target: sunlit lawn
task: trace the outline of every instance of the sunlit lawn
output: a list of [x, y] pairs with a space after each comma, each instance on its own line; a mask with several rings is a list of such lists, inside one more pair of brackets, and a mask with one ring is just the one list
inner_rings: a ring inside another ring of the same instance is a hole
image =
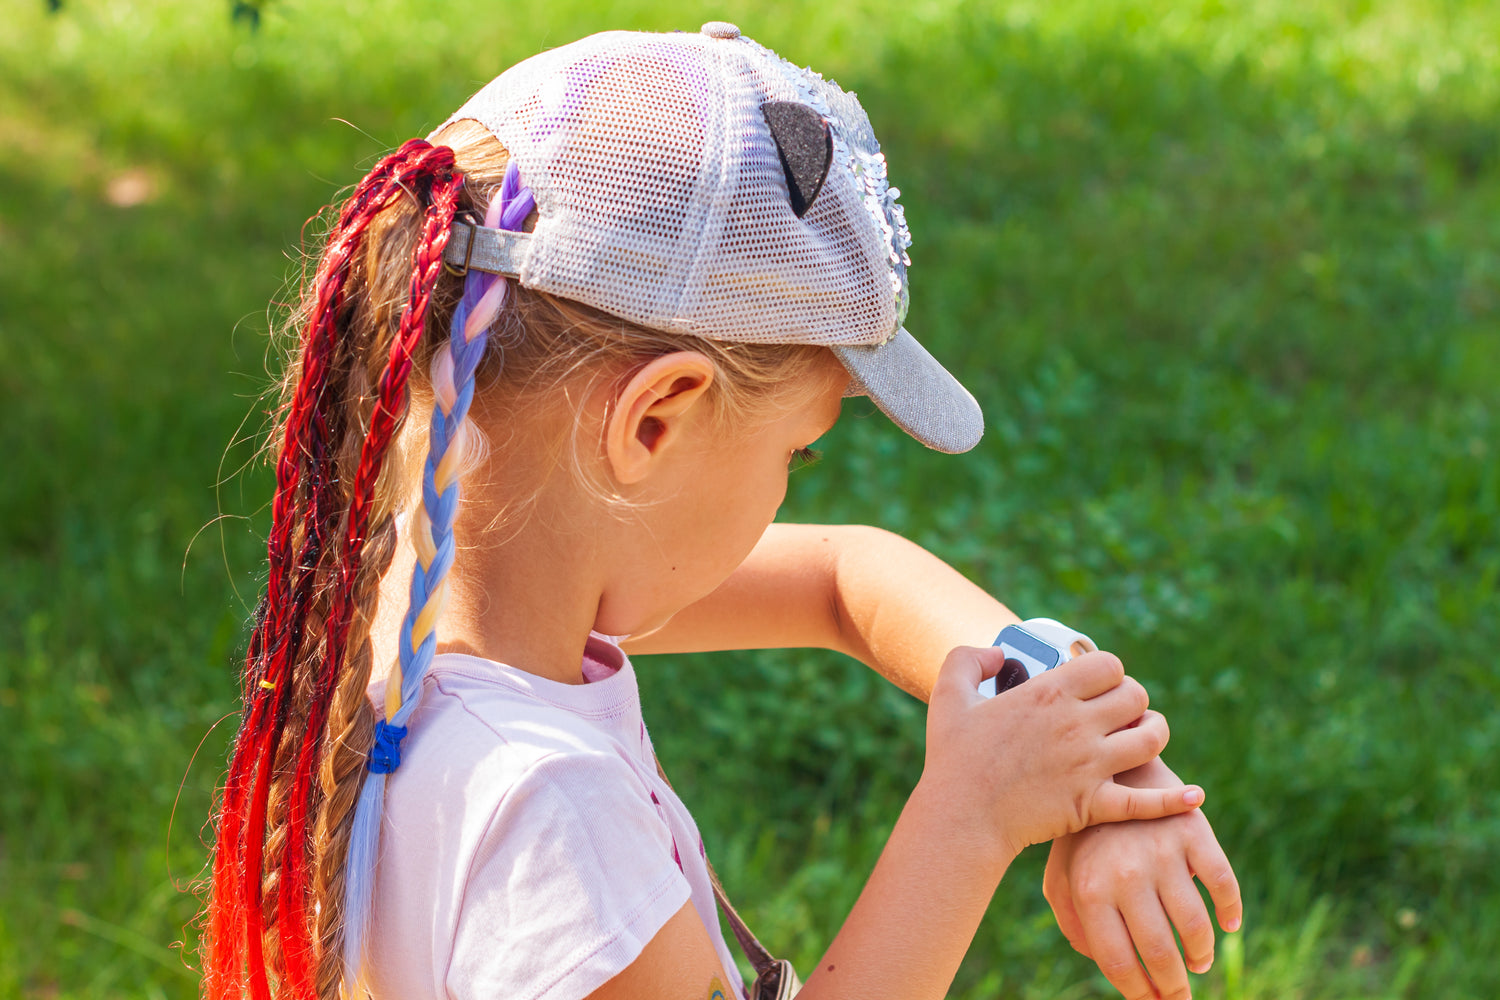
[[[267, 302], [286, 293], [303, 220], [404, 137], [424, 133], [505, 64], [601, 27], [683, 28], [717, 17], [858, 90], [882, 137], [915, 234], [911, 328], [975, 388], [990, 420], [984, 443], [962, 459], [926, 453], [857, 403], [825, 443], [822, 463], [795, 476], [787, 517], [872, 522], [913, 535], [1022, 611], [1075, 621], [1123, 657], [1173, 723], [1172, 764], [1209, 790], [1209, 811], [1248, 891], [1247, 925], [1197, 985], [1198, 996], [1237, 998], [1493, 996], [1500, 925], [1500, 674], [1494, 666], [1500, 569], [1500, 8], [1481, 2], [1048, 3], [470, 3], [271, 1], [257, 31], [225, 2], [139, 4], [16, 0], [0, 38], [0, 694], [0, 997], [192, 996], [191, 929], [210, 798], [233, 723], [236, 662], [256, 584], [269, 483], [253, 455], [268, 377]], [[922, 763], [922, 709], [856, 665], [820, 654], [642, 660], [647, 718], [733, 893], [760, 935], [808, 967], [847, 911]], [[1060, 939], [1040, 894], [1040, 849], [1007, 877], [962, 971], [955, 997], [1103, 997], [1108, 984]]]

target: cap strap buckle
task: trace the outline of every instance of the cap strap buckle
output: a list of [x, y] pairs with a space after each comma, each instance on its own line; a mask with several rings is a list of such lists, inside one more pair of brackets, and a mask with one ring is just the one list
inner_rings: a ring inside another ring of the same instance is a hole
[[471, 269], [519, 279], [522, 261], [529, 250], [532, 234], [484, 227], [468, 222], [455, 220], [450, 229], [450, 237], [444, 252], [444, 264], [449, 273], [462, 277]]
[[[445, 270], [457, 277], [464, 277], [467, 273], [472, 256], [474, 241], [474, 225], [466, 220], [455, 219], [450, 228], [449, 240], [445, 247], [443, 262]], [[456, 254], [456, 241], [460, 235], [466, 235], [460, 263]]]

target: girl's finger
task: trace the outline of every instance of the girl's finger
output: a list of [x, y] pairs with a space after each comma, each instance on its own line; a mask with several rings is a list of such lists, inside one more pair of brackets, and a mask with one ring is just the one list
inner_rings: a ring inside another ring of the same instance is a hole
[[1060, 930], [1074, 950], [1086, 957], [1093, 958], [1088, 946], [1086, 933], [1073, 897], [1072, 889], [1065, 874], [1066, 862], [1056, 857], [1060, 841], [1054, 841], [1053, 848], [1054, 857], [1050, 857], [1044, 876], [1043, 892], [1052, 909]]
[[1087, 819], [1088, 825], [1137, 819], [1152, 819], [1188, 812], [1202, 804], [1205, 794], [1200, 787], [1192, 785], [1169, 789], [1130, 788], [1109, 780], [1098, 787], [1090, 804]]
[[1118, 658], [1111, 653], [1100, 651], [1085, 655], [1069, 661], [1041, 676], [1055, 679], [1065, 692], [1081, 700], [1093, 699], [1117, 687], [1125, 676], [1123, 666]]
[[1120, 909], [1131, 939], [1148, 975], [1154, 984], [1157, 995], [1166, 1000], [1187, 1000], [1190, 994], [1187, 972], [1173, 936], [1172, 928], [1162, 903], [1155, 893], [1145, 893], [1126, 900]]
[[1201, 974], [1208, 971], [1213, 962], [1215, 940], [1213, 924], [1190, 873], [1185, 867], [1181, 871], [1161, 879], [1160, 899], [1165, 912], [1181, 941], [1183, 955], [1190, 971]]
[[950, 692], [949, 696], [959, 695], [976, 696], [980, 682], [996, 674], [1003, 663], [1003, 652], [997, 648], [955, 647], [947, 656], [934, 683], [933, 700], [938, 699], [940, 690]]
[[1089, 700], [1088, 705], [1105, 732], [1111, 732], [1132, 726], [1149, 709], [1149, 697], [1144, 687], [1132, 678], [1124, 676], [1118, 685], [1106, 692]]
[[1155, 1000], [1158, 996], [1154, 986], [1142, 967], [1123, 918], [1113, 905], [1099, 904], [1086, 904], [1082, 915], [1088, 931], [1088, 945], [1101, 972], [1126, 1000]]
[[1187, 859], [1191, 871], [1207, 889], [1213, 902], [1219, 926], [1226, 932], [1233, 933], [1241, 926], [1243, 914], [1242, 898], [1236, 876], [1222, 848], [1214, 837], [1191, 840], [1188, 846]]
[[1104, 739], [1103, 761], [1108, 767], [1110, 773], [1118, 774], [1147, 763], [1159, 756], [1169, 741], [1170, 730], [1165, 719], [1159, 712], [1147, 711], [1140, 716], [1138, 722], [1133, 726], [1111, 732]]

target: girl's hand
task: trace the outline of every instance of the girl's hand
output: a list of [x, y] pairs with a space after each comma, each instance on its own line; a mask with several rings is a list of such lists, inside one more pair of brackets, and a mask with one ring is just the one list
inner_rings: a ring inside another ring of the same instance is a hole
[[[1065, 936], [1077, 951], [1095, 960], [1104, 974], [1127, 1000], [1184, 1000], [1191, 995], [1186, 970], [1203, 973], [1213, 964], [1214, 928], [1193, 880], [1195, 876], [1208, 888], [1221, 928], [1232, 933], [1241, 925], [1242, 903], [1234, 872], [1201, 811], [1161, 819], [1099, 826], [1054, 841], [1044, 880], [1044, 890]], [[1158, 761], [1118, 778], [1125, 783], [1178, 784], [1172, 772]], [[1183, 943], [1181, 956], [1173, 939], [1174, 926]]]
[[980, 681], [997, 673], [1004, 659], [1001, 649], [960, 647], [949, 653], [935, 683], [928, 715], [928, 743], [922, 783], [945, 802], [954, 820], [981, 837], [988, 832], [1009, 857], [1028, 845], [1057, 838], [1095, 824], [1158, 817], [1191, 811], [1204, 800], [1201, 788], [1132, 788], [1116, 783], [1112, 777], [1155, 759], [1168, 741], [1168, 728], [1160, 714], [1148, 711], [1145, 689], [1125, 675], [1119, 659], [1105, 652], [1087, 654], [988, 700], [976, 692]]

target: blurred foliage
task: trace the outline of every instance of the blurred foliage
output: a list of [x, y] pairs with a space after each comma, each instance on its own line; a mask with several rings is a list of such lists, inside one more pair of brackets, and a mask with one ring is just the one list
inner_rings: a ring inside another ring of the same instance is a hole
[[[230, 0], [228, 7], [229, 15], [232, 21], [247, 24], [252, 31], [259, 28], [263, 12], [269, 4], [270, 0]], [[48, 12], [56, 14], [63, 9], [63, 0], [43, 0]]]
[[[1209, 811], [1248, 892], [1247, 924], [1195, 989], [1210, 998], [1492, 996], [1488, 949], [1500, 934], [1499, 674], [1500, 472], [1494, 458], [1500, 365], [1500, 9], [1476, 0], [990, 2], [698, 3], [415, 4], [409, 1], [261, 3], [255, 32], [216, 5], [73, 0], [57, 12], [21, 4], [0, 41], [0, 446], [0, 728], [13, 774], [0, 799], [0, 997], [191, 996], [195, 982], [174, 942], [190, 938], [209, 802], [234, 721], [237, 661], [262, 558], [269, 479], [252, 455], [266, 415], [268, 301], [284, 301], [302, 221], [406, 136], [423, 134], [502, 66], [601, 27], [687, 28], [717, 17], [857, 90], [876, 122], [915, 235], [911, 328], [976, 391], [989, 420], [982, 445], [963, 459], [926, 453], [857, 401], [825, 442], [821, 465], [794, 475], [787, 518], [877, 523], [929, 545], [1019, 611], [1077, 622], [1124, 658], [1173, 723], [1172, 764], [1210, 792]], [[647, 719], [730, 887], [760, 934], [810, 965], [846, 913], [922, 764], [922, 707], [860, 667], [830, 654], [774, 653], [642, 660]], [[1039, 851], [1014, 867], [972, 949], [954, 996], [1106, 997], [1108, 985], [1062, 942], [1041, 899]]]

